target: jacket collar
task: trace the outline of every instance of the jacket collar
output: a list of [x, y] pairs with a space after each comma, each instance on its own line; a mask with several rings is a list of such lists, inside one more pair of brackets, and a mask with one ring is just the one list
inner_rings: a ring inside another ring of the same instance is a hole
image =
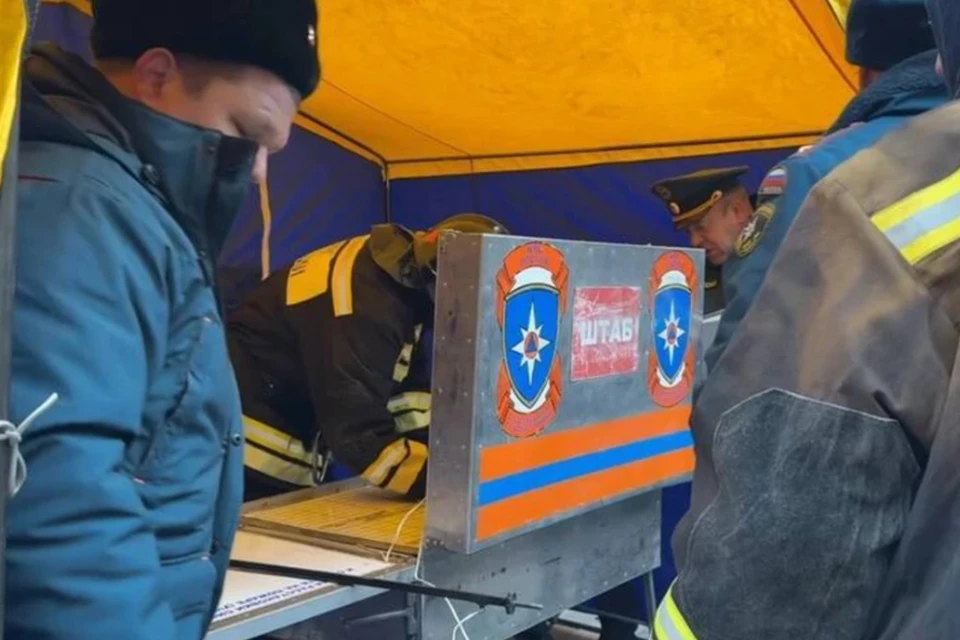
[[948, 99], [948, 90], [943, 80], [935, 72], [936, 51], [932, 50], [912, 57], [886, 71], [872, 84], [853, 99], [827, 133], [831, 134], [858, 123], [866, 122], [883, 117], [910, 117], [927, 111], [943, 104]]
[[26, 64], [24, 139], [71, 141], [94, 149], [114, 159], [160, 200], [188, 235], [203, 258], [211, 264], [222, 246], [235, 216], [251, 188], [249, 177], [257, 147], [248, 141], [230, 137], [170, 118], [120, 94], [104, 76], [77, 56], [65, 52], [54, 44], [36, 46]]

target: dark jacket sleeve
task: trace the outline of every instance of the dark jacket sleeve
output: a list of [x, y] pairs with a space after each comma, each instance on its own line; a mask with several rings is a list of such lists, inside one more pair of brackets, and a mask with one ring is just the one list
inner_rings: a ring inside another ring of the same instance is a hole
[[[889, 567], [890, 555], [902, 534], [920, 468], [908, 434], [921, 434], [940, 411], [956, 346], [956, 329], [894, 247], [875, 226], [840, 178], [829, 178], [812, 191], [756, 295], [756, 300], [700, 393], [691, 421], [697, 456], [690, 510], [673, 535], [679, 575], [671, 596], [699, 640], [726, 638], [732, 628], [739, 637], [796, 637], [808, 632], [811, 619], [832, 639], [861, 639], [871, 602]], [[869, 154], [839, 174], [841, 178], [866, 175], [884, 160]]]
[[131, 219], [118, 211], [123, 205], [102, 195], [103, 188], [87, 186], [85, 178], [78, 178], [79, 185], [26, 186], [20, 197], [20, 214], [30, 220], [17, 227], [17, 281], [13, 325], [11, 404], [13, 420], [20, 421], [54, 391], [60, 400], [26, 432], [22, 447], [28, 470], [26, 484], [10, 504], [7, 519], [5, 633], [9, 638], [175, 640], [176, 632], [171, 606], [161, 597], [159, 545], [135, 481], [124, 463], [128, 444], [144, 436], [143, 416], [153, 355], [163, 353], [167, 320], [162, 263], [147, 254], [142, 231], [118, 221]]
[[364, 301], [362, 292], [357, 294], [357, 307], [352, 314], [334, 319], [330, 336], [316, 336], [304, 345], [302, 355], [309, 379], [320, 432], [335, 458], [372, 483], [397, 493], [419, 499], [424, 494], [427, 454], [426, 437], [400, 433], [390, 404], [394, 401], [395, 377], [408, 334], [409, 312], [395, 295], [381, 295], [378, 300]]

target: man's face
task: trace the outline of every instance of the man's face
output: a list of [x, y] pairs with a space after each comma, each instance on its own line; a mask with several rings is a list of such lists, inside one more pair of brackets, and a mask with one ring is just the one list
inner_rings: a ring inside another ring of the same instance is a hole
[[200, 127], [218, 131], [228, 136], [249, 139], [259, 146], [251, 178], [257, 183], [267, 179], [267, 156], [283, 149], [287, 144], [293, 119], [298, 109], [299, 98], [289, 86], [274, 74], [256, 67], [179, 59], [165, 49], [152, 49], [137, 60], [126, 92], [133, 98], [166, 115]]
[[696, 248], [701, 248], [705, 250], [707, 260], [714, 265], [721, 265], [728, 260], [734, 248], [736, 242], [750, 216], [749, 205], [737, 199], [725, 199], [718, 203], [705, 215], [688, 228], [691, 240], [691, 245]]

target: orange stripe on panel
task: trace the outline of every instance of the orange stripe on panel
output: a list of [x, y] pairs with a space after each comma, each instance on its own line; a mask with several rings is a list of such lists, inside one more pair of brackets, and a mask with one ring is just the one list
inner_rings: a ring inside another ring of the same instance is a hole
[[675, 432], [688, 426], [691, 410], [688, 405], [660, 411], [636, 415], [542, 436], [484, 448], [480, 453], [479, 481], [483, 482], [503, 477], [552, 463], [604, 450], [656, 436]]
[[689, 448], [560, 483], [485, 506], [478, 510], [476, 540], [485, 540], [532, 523], [608, 498], [613, 497], [689, 473], [693, 470], [695, 459], [693, 448]]

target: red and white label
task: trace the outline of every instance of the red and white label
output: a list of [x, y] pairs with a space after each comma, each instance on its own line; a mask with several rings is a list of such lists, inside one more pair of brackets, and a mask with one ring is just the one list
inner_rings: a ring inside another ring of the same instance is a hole
[[572, 363], [571, 380], [576, 381], [633, 373], [639, 369], [640, 356], [639, 347], [639, 320], [641, 308], [641, 289], [633, 287], [586, 287], [576, 289], [573, 318]]

